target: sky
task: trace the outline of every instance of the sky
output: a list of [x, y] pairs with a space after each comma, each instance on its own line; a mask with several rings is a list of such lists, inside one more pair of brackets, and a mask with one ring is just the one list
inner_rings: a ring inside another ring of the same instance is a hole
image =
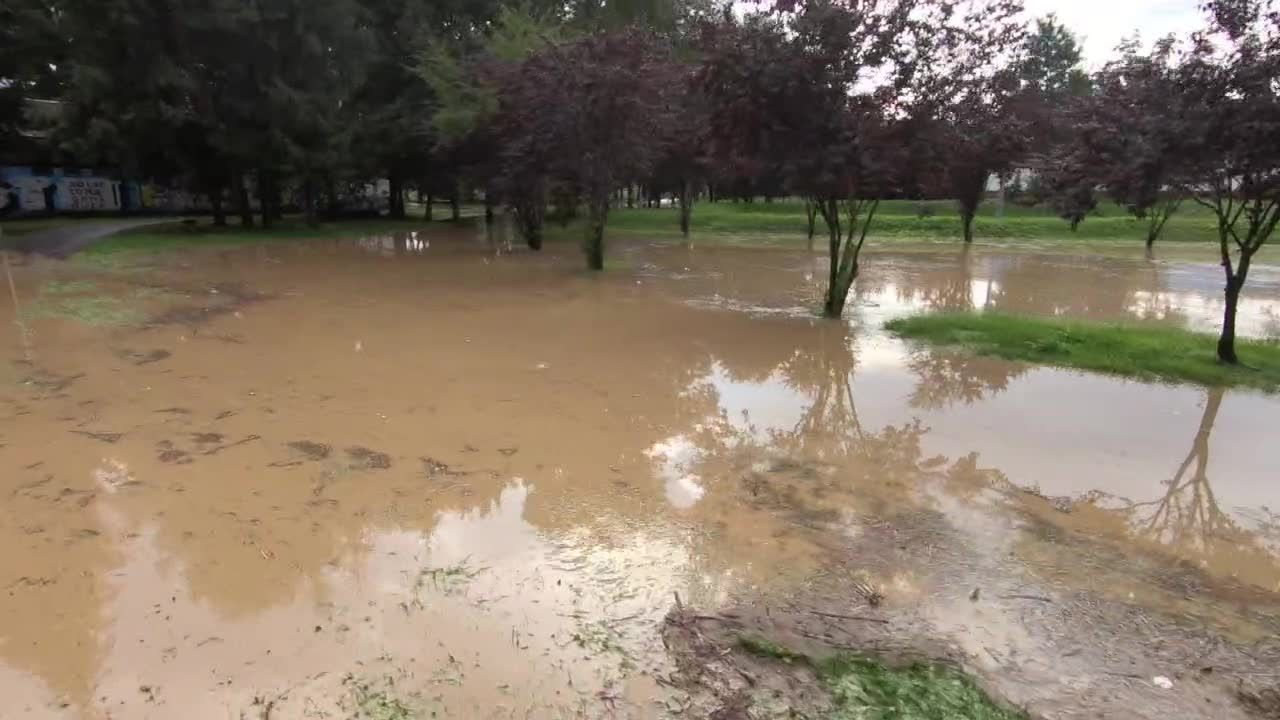
[[1092, 69], [1099, 67], [1109, 59], [1118, 43], [1138, 30], [1144, 43], [1148, 44], [1169, 33], [1184, 35], [1200, 26], [1202, 17], [1198, 9], [1198, 0], [1023, 0], [1027, 13], [1034, 17], [1053, 13], [1081, 39], [1086, 63]]

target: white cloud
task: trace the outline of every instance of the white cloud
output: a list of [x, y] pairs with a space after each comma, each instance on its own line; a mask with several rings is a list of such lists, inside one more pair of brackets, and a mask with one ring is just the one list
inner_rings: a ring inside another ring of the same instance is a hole
[[1027, 14], [1033, 18], [1053, 13], [1081, 39], [1087, 64], [1091, 69], [1100, 66], [1110, 58], [1119, 42], [1137, 31], [1145, 44], [1171, 33], [1184, 35], [1202, 25], [1202, 16], [1198, 8], [1198, 0], [1024, 0]]

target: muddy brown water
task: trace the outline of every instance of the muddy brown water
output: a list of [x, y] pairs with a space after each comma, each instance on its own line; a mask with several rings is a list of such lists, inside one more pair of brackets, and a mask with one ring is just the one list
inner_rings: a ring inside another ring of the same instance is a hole
[[[1206, 255], [1164, 260], [1072, 250], [890, 245], [871, 248], [845, 323], [812, 318], [822, 261], [801, 251], [673, 246], [633, 239], [614, 243], [612, 271], [591, 277], [568, 244], [537, 255], [490, 245], [470, 231], [439, 230], [405, 237], [194, 250], [105, 262], [32, 260], [15, 268], [20, 301], [40, 309], [57, 296], [118, 298], [136, 313], [107, 323], [34, 312], [19, 335], [8, 303], [0, 316], [6, 335], [0, 390], [0, 717], [344, 717], [386, 696], [440, 717], [668, 717], [684, 712], [660, 629], [677, 593], [687, 607], [869, 612], [946, 643], [1007, 698], [1046, 716], [1242, 716], [1229, 687], [1275, 683], [1280, 571], [1279, 399], [1255, 392], [1150, 384], [911, 347], [878, 330], [886, 318], [923, 309], [984, 309], [1213, 327], [1221, 310], [1219, 270]], [[1280, 271], [1256, 268], [1240, 312], [1242, 334], [1280, 336]], [[876, 608], [850, 589], [855, 581], [885, 596]]]

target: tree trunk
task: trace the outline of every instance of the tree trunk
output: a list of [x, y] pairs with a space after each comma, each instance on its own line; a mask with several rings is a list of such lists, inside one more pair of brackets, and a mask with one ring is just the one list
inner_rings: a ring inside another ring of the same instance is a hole
[[259, 170], [258, 177], [258, 191], [260, 207], [260, 213], [262, 220], [262, 227], [265, 229], [272, 229], [274, 218], [274, 213], [272, 212], [270, 171], [264, 170]]
[[842, 314], [847, 288], [843, 294], [839, 290], [839, 275], [841, 231], [838, 202], [833, 199], [823, 199], [818, 201], [821, 212], [828, 227], [829, 273], [828, 282], [823, 314], [829, 318], [839, 318]]
[[325, 179], [326, 192], [326, 214], [328, 219], [333, 220], [337, 218], [339, 214], [339, 203], [335, 184], [331, 175]]
[[634, 184], [629, 183], [626, 188], [626, 207], [630, 209], [634, 208], [635, 198], [635, 188]]
[[516, 204], [514, 208], [520, 234], [525, 240], [529, 248], [536, 251], [542, 249], [543, 211], [539, 202], [534, 201], [523, 201]]
[[251, 228], [254, 224], [254, 220], [250, 202], [250, 197], [242, 175], [237, 175], [236, 186], [235, 190], [238, 208], [242, 227]]
[[1244, 278], [1240, 273], [1232, 274], [1228, 270], [1228, 277], [1225, 289], [1225, 307], [1223, 325], [1217, 348], [1217, 354], [1220, 362], [1233, 365], [1238, 363], [1238, 359], [1235, 349], [1235, 329], [1238, 301]]
[[315, 184], [314, 179], [309, 175], [304, 179], [303, 190], [304, 213], [306, 224], [310, 227], [317, 227], [319, 223], [316, 211]]
[[811, 253], [814, 248], [814, 242], [816, 227], [816, 219], [818, 210], [812, 200], [806, 200], [805, 204], [805, 208], [807, 220], [807, 248]]
[[460, 220], [460, 210], [459, 195], [456, 188], [451, 192], [449, 201], [451, 213], [451, 220], [456, 223]]
[[424, 220], [428, 222], [433, 221], [433, 199], [432, 195], [429, 191], [425, 196]]
[[963, 238], [965, 243], [968, 244], [972, 243], [973, 239], [973, 231], [974, 213], [970, 211], [966, 211], [962, 210]]
[[608, 198], [606, 194], [604, 197], [593, 197], [589, 203], [589, 215], [586, 235], [584, 246], [588, 269], [600, 271], [604, 269], [604, 233], [608, 212]]
[[404, 219], [405, 215], [405, 208], [403, 200], [403, 182], [398, 171], [393, 169], [389, 173], [388, 177], [389, 195], [389, 200], [388, 217], [395, 219]]
[[688, 240], [690, 232], [690, 223], [693, 206], [693, 182], [686, 180], [682, 183], [679, 197], [680, 223], [681, 234]]
[[490, 193], [486, 193], [484, 204], [484, 217], [486, 225], [492, 225], [494, 220], [494, 206], [491, 195]]
[[223, 198], [222, 188], [218, 187], [210, 192], [210, 200], [212, 208], [213, 220], [214, 227], [225, 227], [227, 223], [226, 213]]

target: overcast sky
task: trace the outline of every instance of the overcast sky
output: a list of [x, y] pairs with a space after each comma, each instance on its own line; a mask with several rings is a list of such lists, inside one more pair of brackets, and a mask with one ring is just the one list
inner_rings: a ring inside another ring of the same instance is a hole
[[1145, 44], [1170, 33], [1184, 34], [1200, 26], [1201, 16], [1197, 8], [1199, 0], [1023, 0], [1028, 13], [1034, 17], [1054, 12], [1061, 21], [1081, 38], [1087, 63], [1092, 68], [1104, 63], [1121, 40], [1138, 30]]

